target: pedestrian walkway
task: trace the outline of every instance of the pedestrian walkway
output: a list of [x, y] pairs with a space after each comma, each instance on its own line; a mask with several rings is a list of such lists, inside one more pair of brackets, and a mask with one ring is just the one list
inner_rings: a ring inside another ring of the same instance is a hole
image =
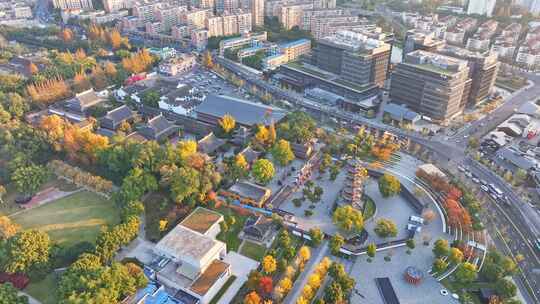
[[288, 294], [283, 302], [284, 303], [295, 303], [297, 298], [299, 297], [304, 287], [307, 283], [309, 277], [315, 268], [319, 263], [329, 252], [329, 248], [328, 241], [325, 240], [315, 251], [311, 258], [300, 275], [295, 282], [292, 289]]

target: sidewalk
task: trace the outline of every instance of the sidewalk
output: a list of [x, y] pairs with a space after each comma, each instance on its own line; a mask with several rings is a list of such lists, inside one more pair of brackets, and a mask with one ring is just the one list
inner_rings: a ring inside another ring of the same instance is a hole
[[305, 267], [304, 270], [297, 279], [294, 284], [292, 290], [288, 294], [282, 303], [295, 303], [297, 298], [299, 297], [304, 287], [307, 283], [309, 277], [315, 268], [324, 257], [328, 254], [329, 250], [329, 245], [326, 239], [316, 250], [316, 252], [312, 256], [308, 263]]

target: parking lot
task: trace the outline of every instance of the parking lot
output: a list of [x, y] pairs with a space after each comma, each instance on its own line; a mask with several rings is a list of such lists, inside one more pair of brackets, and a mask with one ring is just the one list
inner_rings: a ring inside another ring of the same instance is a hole
[[222, 79], [219, 75], [202, 67], [198, 66], [192, 72], [173, 77], [181, 82], [188, 84], [204, 93], [206, 95], [214, 94], [215, 95], [220, 94], [248, 100], [254, 97], [244, 89], [238, 88], [226, 80]]

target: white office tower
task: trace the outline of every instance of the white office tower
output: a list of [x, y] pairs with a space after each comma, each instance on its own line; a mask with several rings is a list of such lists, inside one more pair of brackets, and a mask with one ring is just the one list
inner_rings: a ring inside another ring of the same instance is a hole
[[494, 9], [495, 8], [496, 0], [469, 0], [469, 2], [467, 8], [467, 14], [471, 15], [472, 14], [484, 15], [490, 17], [491, 17]]

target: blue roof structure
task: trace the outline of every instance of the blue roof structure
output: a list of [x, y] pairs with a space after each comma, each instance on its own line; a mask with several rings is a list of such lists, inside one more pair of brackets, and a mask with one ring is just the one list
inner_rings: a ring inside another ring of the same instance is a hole
[[280, 45], [280, 47], [285, 48], [296, 46], [309, 42], [310, 42], [310, 40], [303, 38], [301, 39], [300, 39], [288, 42]]

